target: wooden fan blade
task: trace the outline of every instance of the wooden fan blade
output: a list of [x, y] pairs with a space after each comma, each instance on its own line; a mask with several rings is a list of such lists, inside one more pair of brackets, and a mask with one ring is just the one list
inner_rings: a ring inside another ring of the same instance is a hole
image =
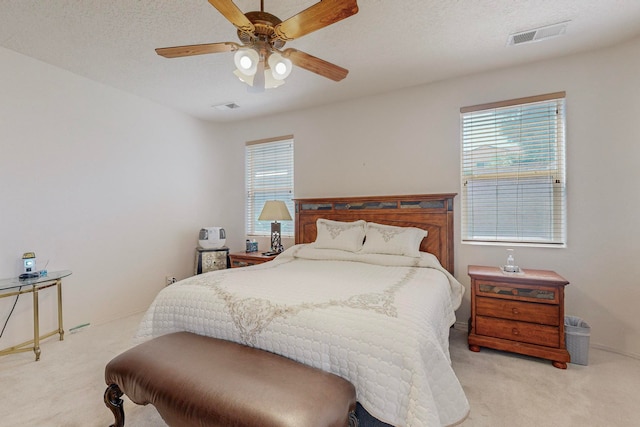
[[156, 53], [161, 56], [168, 58], [172, 58], [190, 56], [215, 53], [234, 51], [241, 47], [237, 43], [229, 42], [223, 42], [221, 43], [217, 43], [181, 46], [161, 48], [155, 49]]
[[282, 40], [287, 41], [295, 39], [354, 15], [358, 12], [357, 0], [323, 0], [279, 24], [274, 27], [276, 37]]
[[214, 7], [237, 28], [243, 32], [252, 33], [254, 32], [255, 28], [253, 24], [237, 6], [230, 0], [208, 0], [210, 4]]
[[301, 51], [292, 48], [288, 48], [280, 53], [285, 57], [288, 58], [297, 66], [317, 74], [335, 81], [339, 81], [345, 78], [349, 71], [346, 69]]

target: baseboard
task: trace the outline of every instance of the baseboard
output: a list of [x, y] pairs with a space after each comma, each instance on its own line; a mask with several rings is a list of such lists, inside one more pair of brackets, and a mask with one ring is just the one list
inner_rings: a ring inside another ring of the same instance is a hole
[[458, 321], [454, 323], [453, 328], [464, 332], [468, 332], [468, 323], [463, 321]]
[[601, 350], [617, 354], [635, 359], [640, 360], [640, 354], [631, 353], [620, 351], [604, 345], [590, 343], [589, 347], [592, 348]]
[[112, 317], [105, 319], [99, 319], [91, 323], [92, 325], [99, 326], [110, 323], [114, 321], [120, 320], [136, 315], [144, 314], [148, 310], [148, 306], [145, 308], [141, 308], [130, 311], [118, 313]]

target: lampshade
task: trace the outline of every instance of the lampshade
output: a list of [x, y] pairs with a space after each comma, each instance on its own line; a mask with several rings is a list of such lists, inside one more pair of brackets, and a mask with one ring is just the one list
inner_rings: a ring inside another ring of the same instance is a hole
[[258, 52], [253, 49], [247, 48], [242, 48], [237, 51], [234, 56], [234, 62], [238, 70], [242, 73], [246, 75], [252, 76], [256, 74], [257, 69], [259, 60], [259, 56]]
[[269, 56], [268, 61], [270, 69], [274, 79], [279, 80], [283, 80], [288, 77], [292, 70], [292, 62], [287, 58], [285, 58], [276, 51]]
[[282, 220], [292, 220], [290, 214], [284, 201], [272, 200], [270, 201], [266, 201], [258, 220], [262, 221], [265, 220], [271, 220], [275, 221]]

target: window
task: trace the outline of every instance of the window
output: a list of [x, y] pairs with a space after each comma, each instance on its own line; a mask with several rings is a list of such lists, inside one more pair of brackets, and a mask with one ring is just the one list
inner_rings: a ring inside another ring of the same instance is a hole
[[[267, 236], [271, 234], [271, 221], [257, 221], [266, 200], [284, 200], [292, 217], [294, 217], [293, 194], [293, 171], [294, 161], [293, 153], [294, 143], [293, 136], [280, 137], [282, 138], [248, 142], [245, 149], [246, 198], [246, 229], [247, 235], [262, 235]], [[281, 235], [290, 237], [294, 235], [294, 221], [282, 221], [281, 226]]]
[[462, 108], [461, 113], [462, 155], [461, 175], [462, 191], [462, 242], [484, 242], [556, 245], [566, 245], [565, 136], [565, 92], [560, 92], [546, 95]]

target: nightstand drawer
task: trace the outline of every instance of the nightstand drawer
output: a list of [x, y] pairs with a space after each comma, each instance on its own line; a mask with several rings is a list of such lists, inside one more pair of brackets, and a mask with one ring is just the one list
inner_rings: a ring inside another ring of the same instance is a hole
[[500, 282], [496, 282], [484, 280], [475, 280], [476, 287], [475, 291], [477, 296], [507, 299], [516, 299], [520, 301], [527, 301], [550, 304], [559, 304], [559, 298], [557, 288], [537, 285], [531, 286], [524, 284], [519, 284]]
[[230, 263], [231, 268], [245, 267], [264, 263], [273, 260], [275, 257], [275, 255], [269, 256], [258, 253], [248, 253], [233, 253], [229, 255]]
[[262, 262], [253, 261], [244, 259], [238, 259], [232, 258], [231, 261], [231, 268], [245, 267], [255, 265], [262, 263]]
[[478, 335], [490, 336], [504, 339], [556, 348], [560, 347], [560, 343], [559, 328], [557, 327], [521, 322], [477, 316], [476, 321], [475, 330]]
[[201, 258], [202, 273], [227, 268], [227, 251], [218, 251], [216, 252], [208, 252], [202, 253]]
[[476, 301], [476, 314], [480, 316], [493, 317], [557, 326], [559, 325], [559, 307], [555, 305], [540, 304], [516, 301], [512, 300], [482, 297], [478, 297]]
[[228, 255], [229, 251], [227, 247], [215, 249], [206, 249], [199, 247], [196, 250], [194, 274], [199, 274], [222, 269], [226, 269], [228, 266]]

